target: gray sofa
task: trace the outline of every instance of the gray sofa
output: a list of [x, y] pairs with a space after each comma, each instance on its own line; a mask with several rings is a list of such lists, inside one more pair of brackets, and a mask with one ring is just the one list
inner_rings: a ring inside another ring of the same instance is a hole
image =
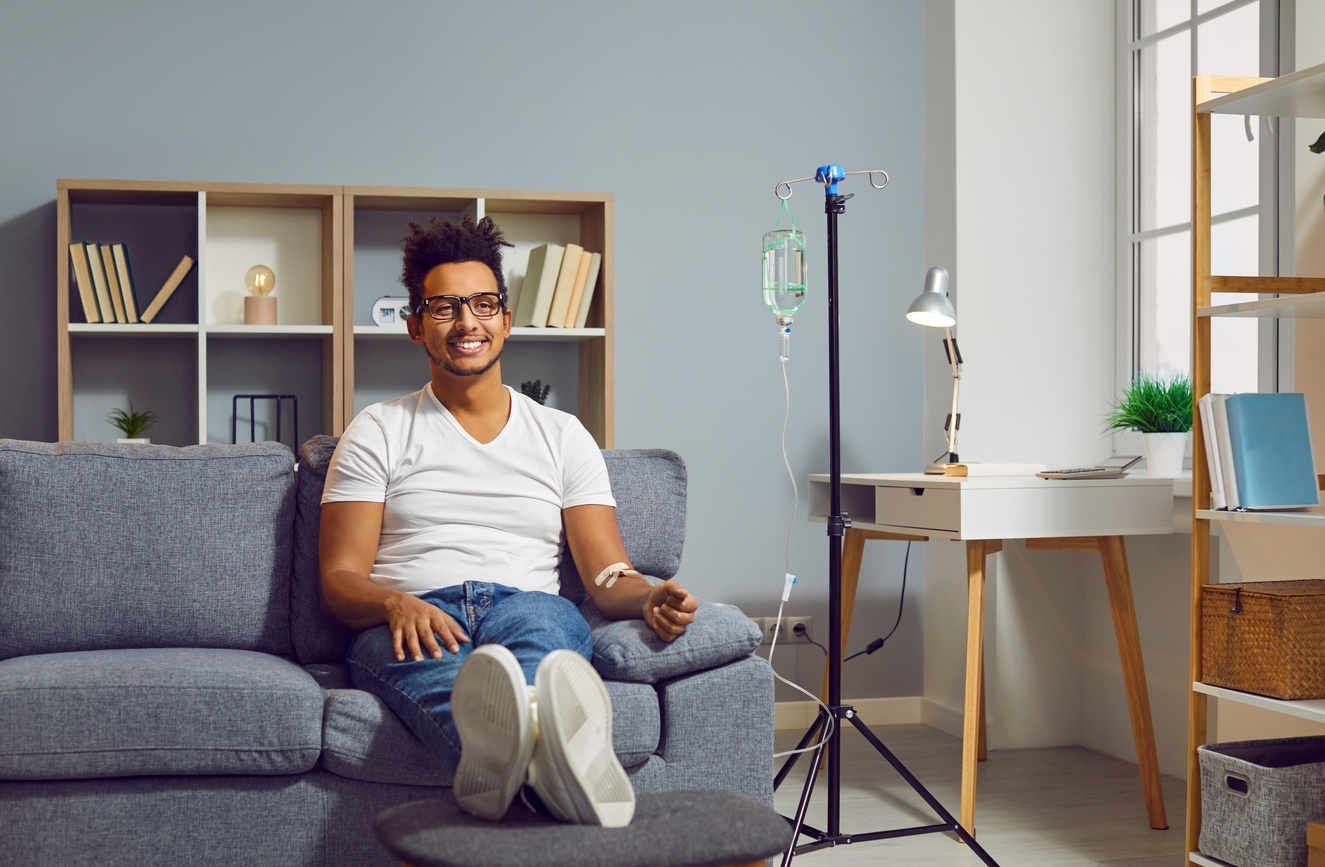
[[[349, 687], [342, 659], [351, 633], [318, 611], [317, 551], [320, 492], [335, 439], [318, 436], [305, 444], [297, 474], [290, 450], [275, 444], [187, 447], [0, 441], [0, 861], [6, 864], [391, 864], [370, 828], [373, 815], [397, 803], [446, 795], [451, 780], [438, 762], [377, 698]], [[656, 640], [640, 621], [608, 622], [597, 613], [568, 562], [563, 567], [563, 593], [578, 602], [595, 631], [595, 664], [606, 680], [614, 703], [614, 746], [639, 792], [691, 789], [731, 790], [772, 801], [773, 682], [768, 664], [753, 654], [760, 630], [736, 609], [704, 604], [688, 633], [669, 645]], [[635, 566], [651, 576], [670, 577], [679, 567], [685, 512], [685, 468], [674, 454], [659, 451], [607, 451], [623, 536]]]

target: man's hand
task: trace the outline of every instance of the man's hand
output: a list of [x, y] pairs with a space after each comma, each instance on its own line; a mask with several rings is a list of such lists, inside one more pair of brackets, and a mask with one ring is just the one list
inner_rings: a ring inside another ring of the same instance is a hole
[[697, 600], [676, 581], [670, 579], [653, 586], [645, 600], [643, 607], [644, 620], [661, 640], [669, 642], [685, 632], [688, 625], [694, 621], [694, 614], [698, 606]]
[[451, 653], [459, 652], [458, 642], [469, 643], [470, 639], [450, 615], [413, 595], [404, 593], [394, 593], [386, 602], [387, 622], [392, 634], [394, 650], [398, 661], [405, 662], [407, 649], [413, 661], [423, 661], [425, 652], [433, 658], [441, 658], [443, 643]]

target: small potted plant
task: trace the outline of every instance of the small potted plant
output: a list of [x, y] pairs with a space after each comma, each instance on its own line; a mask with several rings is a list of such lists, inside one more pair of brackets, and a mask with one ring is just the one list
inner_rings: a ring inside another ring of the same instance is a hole
[[1106, 430], [1136, 429], [1141, 432], [1149, 473], [1153, 476], [1175, 477], [1181, 474], [1182, 462], [1192, 427], [1193, 395], [1191, 380], [1186, 374], [1180, 373], [1167, 378], [1142, 373], [1126, 386], [1113, 412], [1106, 419]]
[[151, 440], [140, 435], [158, 422], [158, 416], [152, 411], [137, 412], [133, 410], [131, 397], [128, 411], [118, 408], [114, 409], [106, 416], [106, 420], [113, 426], [121, 431], [125, 436], [116, 439], [116, 443], [128, 443], [149, 444]]

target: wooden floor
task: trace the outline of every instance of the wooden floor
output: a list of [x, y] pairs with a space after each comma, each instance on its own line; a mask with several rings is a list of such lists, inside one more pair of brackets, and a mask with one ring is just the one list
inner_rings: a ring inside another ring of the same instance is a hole
[[[1075, 867], [1079, 865], [1109, 865], [1113, 867], [1178, 867], [1185, 864], [1183, 830], [1185, 787], [1182, 781], [1165, 775], [1163, 783], [1169, 830], [1149, 829], [1138, 766], [1078, 747], [1046, 749], [990, 751], [988, 761], [980, 763], [976, 816], [976, 839], [1001, 867]], [[939, 823], [926, 804], [858, 732], [849, 729], [842, 737], [841, 834], [862, 833]], [[953, 835], [937, 833], [828, 848], [794, 857], [793, 864], [803, 867], [894, 864], [924, 867], [964, 867], [983, 863]], [[922, 725], [874, 727], [874, 733], [951, 813], [958, 813], [961, 740]], [[802, 757], [775, 795], [776, 808], [785, 816], [794, 816], [810, 759]], [[805, 822], [821, 830], [826, 827], [827, 779], [821, 771]], [[801, 732], [778, 732], [778, 750], [793, 748]]]

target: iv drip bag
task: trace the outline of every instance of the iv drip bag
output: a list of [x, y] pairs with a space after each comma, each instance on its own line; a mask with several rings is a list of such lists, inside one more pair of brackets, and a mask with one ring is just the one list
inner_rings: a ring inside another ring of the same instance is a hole
[[807, 292], [805, 246], [805, 236], [793, 226], [791, 229], [773, 229], [763, 236], [762, 289], [764, 302], [775, 315], [791, 314], [796, 312], [803, 303]]

